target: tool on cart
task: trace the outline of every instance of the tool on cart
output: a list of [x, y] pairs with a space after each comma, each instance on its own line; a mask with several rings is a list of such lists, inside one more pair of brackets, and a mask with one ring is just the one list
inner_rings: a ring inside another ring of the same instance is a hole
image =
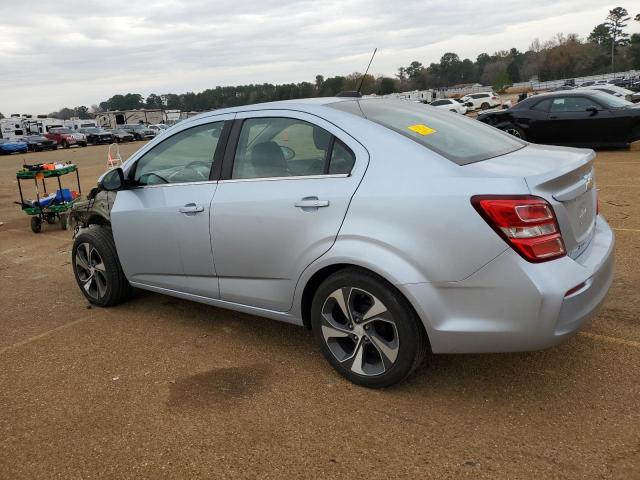
[[[24, 165], [22, 170], [16, 173], [20, 197], [20, 202], [16, 202], [27, 215], [31, 216], [31, 228], [34, 233], [40, 233], [44, 221], [50, 224], [60, 223], [61, 228], [65, 230], [68, 228], [69, 216], [67, 212], [81, 195], [81, 191], [78, 167], [74, 164], [51, 163], [47, 164]], [[30, 180], [34, 180], [36, 200], [25, 200], [22, 189], [21, 180]], [[77, 182], [77, 191], [62, 187], [61, 177], [75, 172]], [[55, 177], [59, 188], [53, 193], [48, 193], [45, 179]], [[39, 193], [41, 185], [43, 194]]]

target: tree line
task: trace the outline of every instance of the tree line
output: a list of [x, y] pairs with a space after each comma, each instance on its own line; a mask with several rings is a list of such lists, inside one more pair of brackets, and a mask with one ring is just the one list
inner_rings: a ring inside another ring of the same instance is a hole
[[[596, 25], [585, 40], [574, 34], [559, 34], [545, 42], [535, 39], [526, 51], [522, 52], [515, 48], [479, 54], [474, 61], [468, 58], [462, 59], [454, 52], [444, 53], [438, 62], [425, 66], [417, 60], [404, 67], [400, 67], [394, 77], [366, 75], [363, 79], [359, 72], [344, 76], [325, 77], [317, 74], [314, 82], [289, 83], [276, 85], [268, 83], [217, 87], [198, 92], [151, 94], [146, 97], [136, 93], [119, 94], [90, 107], [63, 108], [58, 112], [51, 112], [49, 116], [65, 119], [73, 117], [89, 118], [102, 111], [148, 108], [177, 109], [183, 111], [202, 111], [272, 101], [312, 97], [333, 96], [342, 91], [355, 90], [362, 79], [362, 93], [383, 95], [395, 92], [447, 87], [462, 84], [481, 83], [499, 90], [510, 84], [535, 78], [541, 81], [585, 76], [640, 68], [640, 34], [629, 35], [625, 30], [631, 18], [626, 8], [616, 7], [610, 11], [602, 23]], [[633, 20], [640, 22], [640, 13]]]

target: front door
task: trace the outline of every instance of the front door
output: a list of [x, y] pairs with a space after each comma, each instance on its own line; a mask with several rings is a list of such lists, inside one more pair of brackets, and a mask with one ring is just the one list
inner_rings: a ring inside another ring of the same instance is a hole
[[547, 122], [548, 136], [548, 143], [556, 145], [592, 145], [601, 143], [603, 139], [603, 129], [609, 116], [609, 112], [603, 109], [604, 108], [587, 97], [575, 96], [553, 98], [551, 105]]
[[218, 171], [224, 148], [225, 120], [230, 120], [232, 116], [216, 117], [185, 128], [167, 137], [145, 153], [137, 160], [128, 174], [134, 185], [131, 189], [118, 192], [111, 214], [114, 236], [118, 252], [125, 274], [130, 282], [136, 286], [161, 288], [213, 298], [219, 298], [219, 290], [210, 242], [210, 205], [218, 185], [213, 172]]
[[214, 258], [219, 278], [221, 300], [284, 312], [291, 308], [296, 283], [304, 269], [333, 245], [352, 197], [366, 169], [368, 154], [358, 142], [331, 124], [315, 116], [300, 112], [275, 110], [239, 113], [229, 142], [237, 141], [237, 148], [228, 149], [223, 170], [228, 172], [220, 182], [212, 208], [212, 237]]

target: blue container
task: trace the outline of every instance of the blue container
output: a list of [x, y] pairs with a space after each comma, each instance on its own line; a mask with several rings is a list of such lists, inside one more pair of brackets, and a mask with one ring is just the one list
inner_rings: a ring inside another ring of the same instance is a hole
[[57, 190], [56, 192], [55, 199], [55, 203], [64, 203], [71, 202], [73, 199], [72, 195], [69, 189], [64, 188], [61, 190]]

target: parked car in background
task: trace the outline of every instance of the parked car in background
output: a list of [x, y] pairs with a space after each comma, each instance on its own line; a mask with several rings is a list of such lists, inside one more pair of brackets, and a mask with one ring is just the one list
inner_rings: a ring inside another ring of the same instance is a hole
[[401, 381], [414, 371], [427, 353], [467, 353], [532, 350], [553, 346], [575, 333], [604, 300], [613, 278], [614, 233], [598, 214], [593, 151], [528, 144], [464, 116], [408, 101], [341, 97], [268, 103], [214, 111], [190, 118], [133, 154], [122, 167], [110, 170], [99, 181], [96, 198], [75, 205], [71, 216], [80, 223], [70, 258], [80, 293], [97, 306], [112, 306], [127, 299], [135, 287], [309, 327], [322, 353], [338, 372], [354, 382], [370, 387], [385, 387]]
[[572, 90], [576, 88], [575, 86], [574, 86], [565, 85], [553, 88], [552, 88], [548, 90], [549, 92], [562, 91]]
[[78, 131], [86, 136], [87, 142], [94, 145], [103, 144], [109, 144], [113, 142], [114, 138], [112, 133], [100, 127], [90, 127], [81, 129]]
[[134, 135], [124, 129], [120, 128], [116, 128], [108, 130], [113, 136], [114, 141], [117, 143], [130, 142], [134, 140]]
[[7, 155], [5, 154], [20, 153], [25, 153], [29, 150], [26, 142], [19, 140], [12, 140], [0, 138], [0, 154]]
[[466, 105], [457, 101], [454, 99], [440, 99], [429, 103], [429, 105], [435, 107], [448, 110], [454, 113], [462, 114], [466, 114], [468, 109]]
[[162, 133], [167, 129], [168, 129], [168, 126], [163, 124], [152, 124], [154, 125], [149, 125], [148, 128], [155, 131], [156, 133], [156, 135], [158, 135]]
[[41, 135], [29, 135], [21, 138], [26, 143], [29, 151], [33, 151], [35, 152], [47, 150], [54, 150], [58, 148], [56, 142]]
[[78, 141], [74, 135], [74, 131], [68, 128], [64, 127], [58, 127], [54, 128], [50, 128], [48, 132], [43, 135], [47, 138], [56, 142], [57, 146], [64, 148], [68, 148], [72, 146], [78, 145]]
[[77, 144], [82, 147], [86, 147], [87, 145], [87, 140], [86, 135], [78, 131], [72, 130], [72, 134], [76, 140]]
[[604, 85], [594, 85], [583, 88], [588, 89], [601, 91], [632, 102], [640, 102], [640, 94], [628, 89], [611, 84]]
[[543, 94], [531, 97], [506, 110], [480, 114], [477, 119], [522, 139], [535, 143], [568, 146], [597, 147], [622, 147], [640, 139], [640, 106], [606, 93], [591, 89], [578, 89], [565, 92], [558, 92]]
[[485, 110], [496, 107], [500, 105], [500, 99], [495, 93], [491, 92], [482, 92], [478, 93], [474, 93], [463, 96], [461, 100], [469, 106], [469, 111], [481, 109], [481, 110]]
[[135, 140], [140, 140], [151, 139], [156, 136], [156, 131], [151, 129], [146, 126], [142, 124], [124, 124], [121, 128], [127, 131], [133, 135]]

